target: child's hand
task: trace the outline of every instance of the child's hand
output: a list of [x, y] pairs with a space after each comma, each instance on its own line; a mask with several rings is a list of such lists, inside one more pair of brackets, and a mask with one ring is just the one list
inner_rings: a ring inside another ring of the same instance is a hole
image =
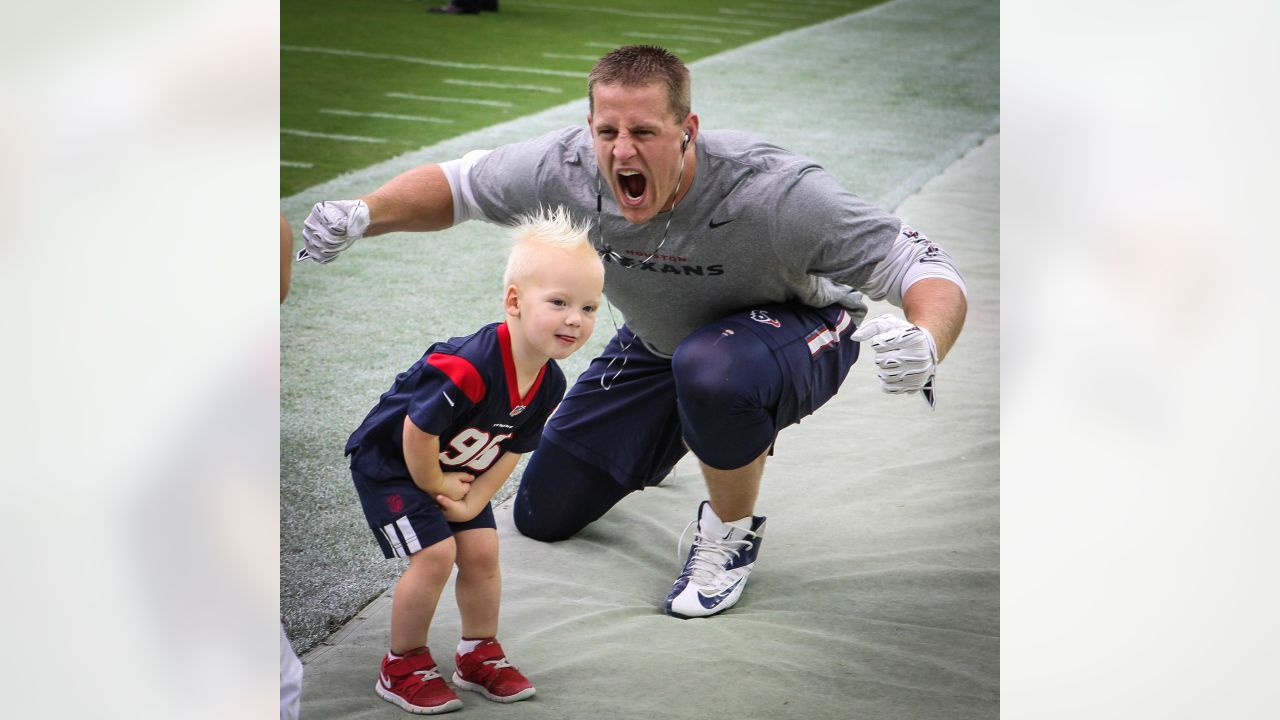
[[441, 493], [446, 496], [451, 500], [461, 501], [466, 497], [471, 487], [470, 483], [474, 480], [474, 476], [467, 473], [459, 472], [442, 472]]
[[450, 522], [465, 522], [474, 518], [479, 512], [471, 509], [469, 504], [465, 500], [461, 501], [456, 501], [444, 495], [437, 495], [436, 500], [443, 512], [445, 519]]

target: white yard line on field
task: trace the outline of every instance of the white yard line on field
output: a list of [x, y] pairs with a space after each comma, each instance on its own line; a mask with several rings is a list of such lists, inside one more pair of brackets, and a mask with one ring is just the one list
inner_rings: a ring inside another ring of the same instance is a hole
[[543, 58], [554, 59], [567, 59], [584, 61], [593, 63], [599, 59], [599, 56], [591, 55], [580, 55], [545, 52], [541, 54]]
[[[742, 7], [760, 10], [774, 11], [781, 6], [775, 3], [770, 3], [753, 2], [747, 3]], [[815, 8], [796, 8], [793, 3], [786, 4], [799, 11], [801, 15], [817, 13], [822, 11]], [[763, 13], [767, 15], [771, 13]]]
[[[667, 25], [657, 26], [661, 29], [671, 29], [711, 33], [728, 34], [742, 36], [752, 36], [757, 34], [761, 31], [747, 29], [733, 28], [727, 28], [687, 23], [683, 23], [679, 25]], [[707, 21], [715, 21], [719, 18], [713, 19], [708, 18]]]
[[717, 10], [721, 15], [744, 16], [756, 18], [773, 18], [789, 20], [804, 20], [807, 16], [795, 13], [779, 12], [767, 12], [755, 10], [741, 10], [726, 8], [721, 8]]
[[833, 8], [848, 9], [851, 13], [855, 8], [848, 3], [844, 2], [837, 2], [821, 0], [790, 0], [788, 5], [806, 5]]
[[514, 107], [513, 103], [503, 101], [463, 98], [458, 98], [435, 96], [424, 96], [411, 93], [389, 92], [385, 96], [395, 98], [451, 104], [465, 104], [504, 108]]
[[668, 40], [672, 39], [677, 40], [709, 43], [716, 44], [723, 44], [723, 40], [717, 38], [698, 36], [671, 34], [641, 33], [643, 32], [625, 32], [623, 36], [645, 39]]
[[318, 110], [318, 113], [350, 117], [362, 117], [432, 123], [443, 124], [450, 124], [455, 121], [449, 119], [437, 118], [424, 116], [406, 115], [377, 112], [365, 112], [326, 108]]
[[[625, 42], [607, 43], [597, 42], [588, 42], [583, 44], [586, 47], [593, 47], [611, 50], [629, 44]], [[663, 46], [669, 51], [678, 54], [684, 54], [690, 52], [688, 49], [671, 46]]]
[[477, 81], [466, 80], [451, 78], [447, 78], [442, 81], [448, 84], [476, 87], [482, 87], [498, 89], [505, 89], [529, 91], [559, 94], [563, 92], [560, 88], [550, 86], [523, 84], [513, 84], [493, 82]]
[[[601, 8], [566, 5], [538, 2], [520, 2], [511, 4], [527, 7], [560, 10], [575, 12], [590, 12], [648, 19], [705, 21], [711, 19], [704, 15], [669, 14], [622, 10], [613, 8]], [[743, 19], [725, 18], [716, 18], [722, 22], [727, 22], [764, 27], [777, 27], [779, 23]]]
[[402, 62], [432, 66], [468, 70], [493, 70], [511, 73], [523, 73], [579, 78], [579, 73], [538, 68], [508, 66], [445, 61], [419, 57], [338, 49], [282, 45], [280, 49], [284, 52], [301, 52]]
[[343, 141], [369, 143], [385, 143], [389, 141], [385, 139], [361, 136], [321, 133], [291, 128], [281, 128], [280, 132], [287, 135]]

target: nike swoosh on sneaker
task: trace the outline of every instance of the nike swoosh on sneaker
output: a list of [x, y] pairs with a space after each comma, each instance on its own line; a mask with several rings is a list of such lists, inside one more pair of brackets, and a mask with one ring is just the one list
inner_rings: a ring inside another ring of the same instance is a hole
[[700, 593], [697, 593], [698, 599], [701, 605], [707, 609], [711, 609], [717, 606], [727, 598], [738, 585], [742, 582], [744, 578], [740, 578], [726, 589], [720, 593], [709, 598], [704, 596]]
[[384, 673], [380, 673], [379, 679], [385, 689], [391, 689], [391, 684], [387, 677]]

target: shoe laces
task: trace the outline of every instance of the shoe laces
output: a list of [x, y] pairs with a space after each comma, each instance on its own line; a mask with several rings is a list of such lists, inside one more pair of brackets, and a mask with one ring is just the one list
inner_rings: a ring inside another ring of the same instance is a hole
[[[699, 530], [695, 530], [692, 545], [693, 553], [685, 567], [691, 579], [706, 582], [714, 579], [734, 557], [744, 550], [750, 549], [754, 543], [749, 539], [728, 539], [705, 535]], [[696, 518], [687, 525], [678, 542], [677, 549], [677, 561], [683, 558], [684, 538], [697, 523]]]
[[411, 674], [422, 676], [421, 682], [425, 683], [435, 679], [443, 679], [436, 666], [429, 669], [415, 671]]

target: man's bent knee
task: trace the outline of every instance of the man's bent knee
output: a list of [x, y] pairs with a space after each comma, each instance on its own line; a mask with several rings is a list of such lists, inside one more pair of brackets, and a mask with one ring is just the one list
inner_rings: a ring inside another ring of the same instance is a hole
[[685, 442], [701, 461], [715, 468], [727, 469], [745, 466], [772, 444], [777, 432], [774, 415], [786, 379], [768, 346], [749, 332], [731, 327], [729, 323], [713, 323], [691, 334], [680, 346], [673, 357], [678, 406]]
[[522, 488], [517, 494], [513, 508], [513, 518], [516, 529], [523, 535], [532, 539], [544, 542], [555, 542], [569, 538], [578, 531], [581, 527], [562, 527], [562, 523], [556, 523], [557, 518], [548, 517], [549, 513], [535, 511], [534, 505], [523, 491], [523, 481]]
[[545, 439], [533, 453], [522, 477], [513, 508], [513, 519], [519, 533], [536, 540], [552, 542], [569, 538], [600, 517], [630, 491], [621, 487], [603, 470], [581, 460], [559, 446]]

